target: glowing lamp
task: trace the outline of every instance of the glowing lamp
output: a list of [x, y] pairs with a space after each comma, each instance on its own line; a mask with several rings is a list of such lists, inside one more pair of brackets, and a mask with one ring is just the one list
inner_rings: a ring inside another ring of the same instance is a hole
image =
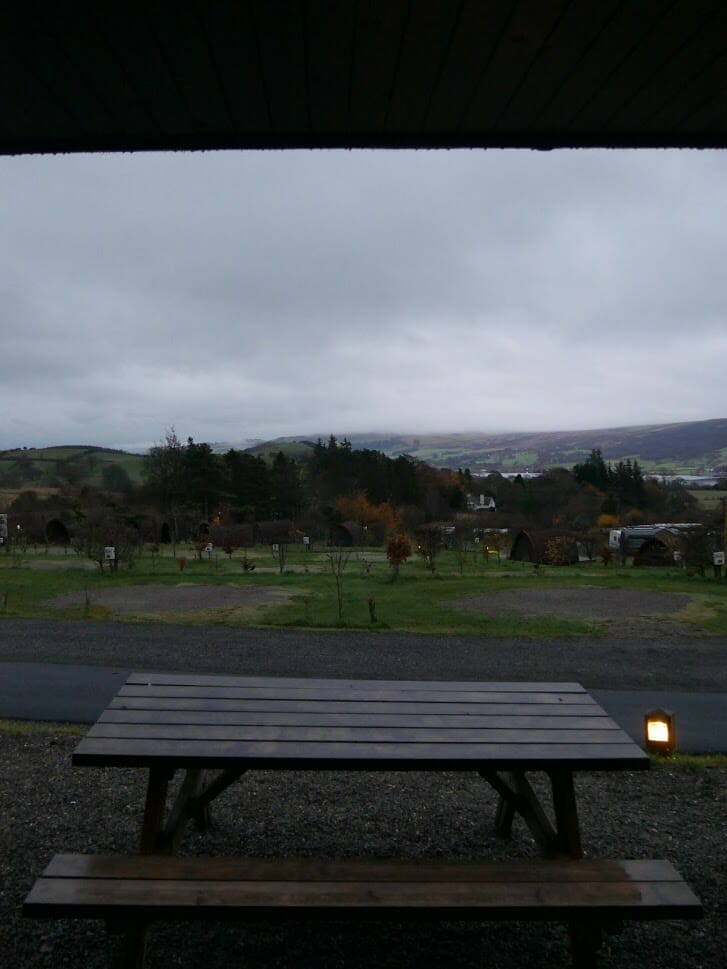
[[673, 753], [675, 746], [675, 726], [673, 712], [664, 709], [656, 708], [646, 713], [644, 717], [644, 723], [645, 745], [647, 752], [665, 755]]

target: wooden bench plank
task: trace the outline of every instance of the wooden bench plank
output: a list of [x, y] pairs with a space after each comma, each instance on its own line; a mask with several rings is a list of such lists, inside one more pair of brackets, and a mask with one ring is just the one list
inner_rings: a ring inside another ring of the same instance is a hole
[[309, 878], [335, 877], [340, 880], [381, 879], [500, 881], [506, 879], [517, 881], [617, 881], [629, 880], [666, 881], [681, 881], [681, 877], [670, 861], [660, 859], [612, 860], [590, 859], [569, 860], [519, 859], [515, 861], [438, 859], [386, 859], [359, 857], [347, 858], [267, 857], [121, 855], [61, 853], [53, 856], [41, 877], [166, 878], [199, 878], [201, 865], [207, 877], [221, 880], [251, 878], [303, 880]]
[[357, 913], [384, 910], [396, 916], [416, 913], [464, 918], [570, 918], [583, 913], [590, 917], [697, 918], [702, 905], [668, 862], [486, 862], [403, 862], [398, 860], [236, 859], [121, 858], [96, 857], [87, 865], [76, 856], [59, 856], [32, 888], [22, 911], [28, 916], [114, 918], [122, 915], [144, 918], [211, 917], [269, 914], [296, 910]]
[[407, 909], [423, 910], [427, 913], [462, 918], [482, 916], [501, 919], [527, 914], [527, 918], [567, 918], [583, 912], [591, 916], [688, 918], [692, 910], [680, 884], [663, 882], [640, 884], [581, 882], [576, 885], [562, 882], [475, 883], [376, 881], [345, 882], [333, 881], [287, 881], [143, 880], [42, 878], [28, 901], [44, 916], [109, 918], [117, 915], [120, 908], [137, 917], [188, 917], [202, 910], [207, 917], [221, 917], [232, 911], [237, 915], [246, 910], [267, 914], [277, 909], [353, 910], [385, 909], [396, 915]]
[[121, 964], [125, 969], [143, 968], [146, 928], [155, 919], [249, 918], [255, 920], [286, 917], [409, 918], [547, 920], [563, 919], [568, 921], [575, 969], [592, 969], [604, 926], [620, 925], [623, 919], [699, 918], [702, 914], [700, 902], [667, 861], [557, 861], [529, 860], [512, 862], [369, 859], [256, 859], [56, 855], [33, 887], [23, 906], [23, 915], [41, 918], [104, 918], [111, 933], [122, 933]]

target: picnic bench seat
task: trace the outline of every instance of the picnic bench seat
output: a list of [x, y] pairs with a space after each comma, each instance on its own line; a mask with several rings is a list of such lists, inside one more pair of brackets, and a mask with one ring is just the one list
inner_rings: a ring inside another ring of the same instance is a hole
[[104, 918], [111, 932], [121, 932], [124, 938], [119, 961], [127, 969], [143, 966], [145, 926], [156, 919], [303, 917], [384, 917], [400, 920], [412, 918], [462, 920], [566, 920], [569, 925], [575, 966], [594, 967], [602, 929], [618, 930], [623, 919], [694, 919], [703, 915], [700, 902], [668, 860], [555, 860], [479, 861], [372, 859], [240, 858], [57, 854], [32, 888], [23, 906], [23, 915], [41, 918]]

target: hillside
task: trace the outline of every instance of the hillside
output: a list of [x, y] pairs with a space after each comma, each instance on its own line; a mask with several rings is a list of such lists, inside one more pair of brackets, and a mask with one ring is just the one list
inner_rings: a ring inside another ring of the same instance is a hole
[[[704, 421], [582, 431], [493, 434], [474, 433], [413, 435], [401, 434], [340, 434], [339, 441], [347, 436], [354, 447], [381, 451], [391, 457], [406, 454], [438, 467], [469, 468], [471, 472], [540, 470], [557, 466], [571, 467], [585, 459], [593, 448], [600, 448], [606, 460], [614, 463], [622, 459], [638, 460], [645, 470], [676, 474], [704, 473], [711, 469], [727, 476], [727, 418]], [[21, 490], [32, 489], [41, 494], [49, 494], [69, 486], [91, 485], [108, 490], [122, 492], [141, 483], [143, 455], [89, 445], [43, 447], [0, 451], [0, 502], [7, 505]], [[279, 450], [305, 465], [317, 436], [289, 437], [255, 444], [249, 451], [264, 456], [269, 462]], [[232, 447], [240, 449], [250, 442], [235, 444], [215, 444], [214, 451], [223, 452]]]
[[[645, 470], [679, 474], [700, 473], [710, 468], [727, 473], [727, 418], [704, 421], [577, 431], [542, 432], [431, 434], [346, 434], [354, 447], [380, 450], [390, 456], [406, 454], [440, 467], [466, 467], [475, 473], [492, 470], [508, 471], [539, 470], [556, 466], [570, 467], [586, 458], [593, 448], [600, 448], [606, 461], [637, 460]], [[257, 446], [257, 452], [267, 453], [312, 438], [283, 438]]]
[[66, 445], [43, 448], [22, 448], [0, 451], [0, 496], [11, 499], [19, 490], [32, 489], [41, 494], [54, 492], [68, 485], [88, 484], [113, 490], [123, 490], [130, 485], [137, 485], [141, 482], [142, 456], [118, 450], [86, 445]]

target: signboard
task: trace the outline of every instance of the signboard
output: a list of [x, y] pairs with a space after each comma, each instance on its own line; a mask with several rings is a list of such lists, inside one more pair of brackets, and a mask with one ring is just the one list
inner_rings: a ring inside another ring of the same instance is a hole
[[107, 561], [114, 561], [116, 557], [115, 551], [115, 547], [104, 547], [104, 559]]
[[715, 551], [713, 554], [713, 566], [724, 566], [725, 562], [725, 551]]

